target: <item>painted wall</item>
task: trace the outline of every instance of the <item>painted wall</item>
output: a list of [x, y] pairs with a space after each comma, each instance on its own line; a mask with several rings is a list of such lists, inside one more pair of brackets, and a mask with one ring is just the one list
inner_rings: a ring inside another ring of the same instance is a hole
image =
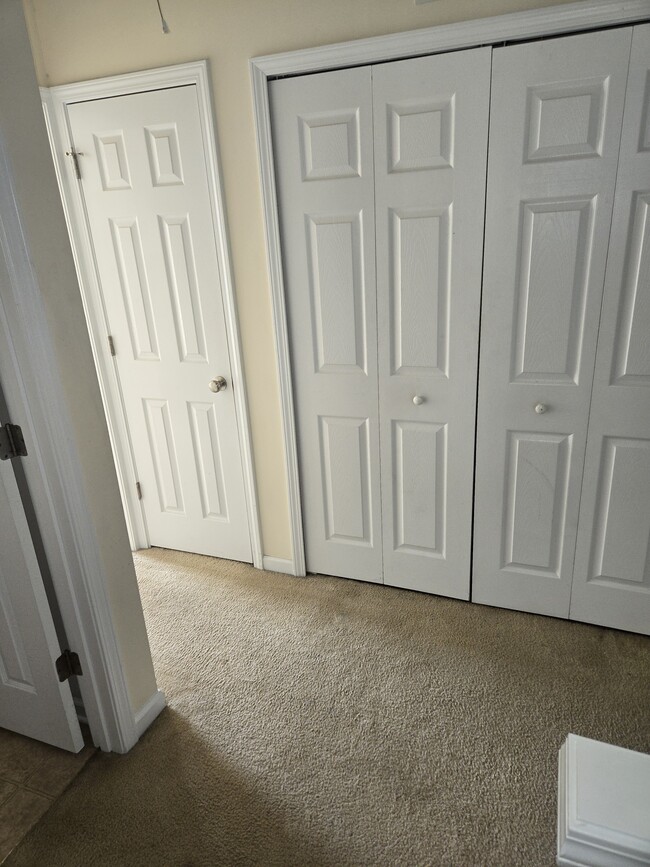
[[[70, 433], [78, 458], [85, 488], [86, 502], [97, 536], [117, 638], [132, 707], [137, 712], [157, 689], [102, 405], [59, 193], [53, 166], [23, 12], [20, 0], [0, 0], [0, 132], [6, 147], [18, 213], [44, 307], [55, 355], [54, 374], [62, 386]], [[37, 517], [47, 506], [42, 502], [35, 502]]]
[[240, 316], [265, 554], [281, 558], [291, 556], [285, 473], [271, 315], [248, 62], [250, 57], [551, 5], [558, 0], [440, 0], [416, 6], [414, 0], [192, 0], [160, 0], [171, 31], [167, 36], [162, 33], [155, 0], [23, 0], [40, 84], [46, 86], [207, 58], [211, 68], [238, 307]]

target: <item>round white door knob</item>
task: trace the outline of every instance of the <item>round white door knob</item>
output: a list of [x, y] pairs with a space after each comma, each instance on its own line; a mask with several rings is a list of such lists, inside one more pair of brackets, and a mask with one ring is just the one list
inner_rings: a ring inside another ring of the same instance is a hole
[[209, 382], [209, 388], [213, 393], [217, 393], [223, 390], [227, 387], [227, 382], [223, 376], [218, 376]]
[[535, 405], [534, 409], [537, 414], [542, 414], [546, 412], [548, 408], [546, 404], [541, 403], [539, 403]]
[[415, 395], [412, 400], [414, 405], [420, 405], [424, 403], [424, 399], [423, 397], [419, 395]]

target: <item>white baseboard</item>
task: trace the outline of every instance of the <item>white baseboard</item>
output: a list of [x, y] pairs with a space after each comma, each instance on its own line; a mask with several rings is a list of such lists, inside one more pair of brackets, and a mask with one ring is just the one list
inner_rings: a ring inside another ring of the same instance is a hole
[[164, 694], [161, 690], [157, 690], [139, 711], [135, 715], [135, 726], [138, 740], [166, 706], [166, 698]]
[[295, 575], [294, 564], [292, 560], [285, 559], [267, 556], [264, 556], [262, 562], [264, 570], [274, 572], [283, 573], [291, 575]]

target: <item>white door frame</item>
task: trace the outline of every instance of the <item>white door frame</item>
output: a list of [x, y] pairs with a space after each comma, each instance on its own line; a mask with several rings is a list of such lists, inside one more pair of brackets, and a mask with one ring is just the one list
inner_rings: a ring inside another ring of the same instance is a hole
[[212, 209], [230, 361], [253, 562], [256, 568], [264, 568], [249, 418], [230, 253], [225, 217], [223, 192], [207, 61], [199, 61], [41, 89], [41, 96], [76, 267], [115, 460], [131, 546], [134, 550], [150, 547], [142, 506], [136, 492], [137, 475], [120, 387], [108, 344], [109, 329], [104, 312], [98, 275], [82, 193], [75, 176], [73, 163], [66, 155], [71, 143], [68, 106], [74, 103], [187, 85], [196, 85], [208, 177], [208, 190]]
[[531, 39], [645, 21], [650, 17], [650, 3], [646, 0], [587, 0], [577, 2], [383, 36], [254, 58], [250, 61], [268, 264], [280, 391], [292, 542], [292, 571], [296, 575], [305, 575], [305, 557], [298, 469], [296, 430], [289, 349], [289, 343], [275, 178], [268, 85], [270, 80], [283, 76], [319, 72], [338, 68], [375, 63], [517, 40]]
[[78, 454], [69, 434], [71, 426], [39, 282], [31, 263], [28, 230], [24, 228], [14, 191], [14, 181], [0, 135], [0, 248], [7, 264], [8, 286], [0, 286], [0, 370], [5, 398], [12, 411], [12, 420], [22, 426], [29, 451], [24, 467], [33, 502], [41, 504], [38, 520], [68, 641], [83, 660], [84, 675], [78, 682], [87, 719], [95, 744], [105, 751], [127, 752], [165, 704], [162, 692], [156, 692], [140, 712], [133, 714], [106, 590], [109, 583], [99, 550], [96, 531], [88, 509]]

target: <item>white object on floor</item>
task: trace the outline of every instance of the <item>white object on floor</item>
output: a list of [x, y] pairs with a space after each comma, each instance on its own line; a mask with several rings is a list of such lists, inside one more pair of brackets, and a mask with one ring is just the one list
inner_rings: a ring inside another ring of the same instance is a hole
[[559, 753], [558, 820], [558, 865], [589, 865], [593, 867], [624, 867], [650, 864], [650, 756], [624, 748], [569, 734]]

